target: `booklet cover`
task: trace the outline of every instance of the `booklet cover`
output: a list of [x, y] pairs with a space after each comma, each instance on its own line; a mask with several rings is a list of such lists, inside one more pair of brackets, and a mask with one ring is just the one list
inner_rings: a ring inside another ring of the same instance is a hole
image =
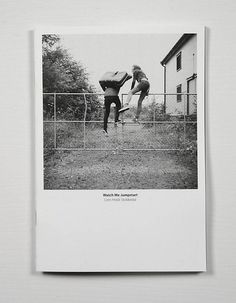
[[35, 32], [35, 117], [36, 140], [35, 144], [36, 164], [36, 270], [44, 272], [91, 272], [206, 271], [206, 265], [204, 118], [204, 28], [159, 26], [125, 27], [38, 28]]

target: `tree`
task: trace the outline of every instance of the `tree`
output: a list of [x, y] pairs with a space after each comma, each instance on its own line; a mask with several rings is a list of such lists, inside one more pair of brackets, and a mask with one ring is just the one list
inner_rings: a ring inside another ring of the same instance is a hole
[[42, 42], [43, 50], [45, 51], [52, 47], [52, 46], [60, 40], [59, 36], [54, 34], [50, 34], [46, 35], [42, 35]]
[[[60, 37], [57, 35], [43, 35], [42, 38], [43, 86], [43, 93], [94, 93], [95, 91], [94, 87], [89, 82], [89, 75], [83, 65], [72, 57], [67, 50], [60, 46]], [[84, 96], [66, 95], [57, 95], [57, 116], [61, 119], [83, 119], [85, 106]], [[97, 116], [100, 111], [101, 106], [96, 95], [86, 96], [86, 99], [88, 106], [86, 119], [89, 120]], [[52, 96], [44, 96], [44, 114], [48, 117], [53, 116], [53, 107]]]

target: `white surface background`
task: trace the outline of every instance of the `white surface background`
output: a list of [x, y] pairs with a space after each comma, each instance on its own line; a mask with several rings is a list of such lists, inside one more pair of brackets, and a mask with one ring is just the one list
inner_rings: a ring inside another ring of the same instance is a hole
[[[236, 45], [236, 2], [232, 0], [224, 1], [191, 1], [187, 0], [157, 1], [153, 0], [119, 1], [104, 0], [96, 1], [54, 1], [12, 1], [0, 0], [0, 28], [1, 36], [0, 56], [1, 128], [1, 152], [0, 163], [1, 167], [0, 240], [0, 302], [8, 303], [49, 302], [169, 302], [181, 303], [198, 302], [235, 302], [236, 298], [235, 284], [236, 280], [236, 239], [235, 235], [236, 225], [236, 189], [235, 185], [236, 169], [235, 117], [236, 67], [235, 61]], [[35, 273], [33, 269], [34, 251], [33, 222], [33, 185], [34, 181], [33, 158], [33, 104], [34, 100], [33, 87], [33, 42], [31, 30], [33, 30], [36, 24], [72, 26], [96, 24], [104, 25], [120, 21], [121, 23], [128, 22], [185, 23], [205, 25], [208, 27], [207, 96], [207, 189], [208, 233], [208, 272], [203, 274], [150, 274], [56, 275]]]

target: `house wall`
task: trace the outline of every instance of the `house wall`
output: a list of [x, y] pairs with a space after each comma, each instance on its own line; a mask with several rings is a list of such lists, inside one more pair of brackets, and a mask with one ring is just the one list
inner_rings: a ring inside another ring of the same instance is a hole
[[[187, 94], [187, 78], [193, 75], [193, 73], [197, 73], [197, 36], [195, 35], [188, 40], [185, 45], [183, 45], [181, 49], [167, 62], [166, 67], [166, 93], [176, 93], [178, 84], [182, 84], [182, 92]], [[184, 96], [182, 96], [182, 101], [177, 103], [176, 96], [167, 96], [166, 102], [167, 106], [166, 111], [173, 114], [183, 112], [184, 106], [184, 99], [183, 101]], [[182, 67], [178, 72], [176, 69], [176, 56], [181, 50], [182, 56]], [[194, 107], [191, 101], [195, 98], [190, 97], [190, 110], [191, 108], [190, 115], [193, 111]]]

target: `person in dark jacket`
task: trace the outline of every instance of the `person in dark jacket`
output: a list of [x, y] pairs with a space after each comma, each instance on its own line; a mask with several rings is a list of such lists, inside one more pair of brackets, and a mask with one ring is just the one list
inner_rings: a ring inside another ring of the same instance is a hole
[[116, 123], [120, 122], [119, 117], [119, 111], [121, 107], [121, 103], [118, 95], [119, 93], [120, 88], [107, 87], [103, 85], [101, 85], [102, 88], [105, 93], [104, 96], [104, 105], [105, 109], [104, 114], [104, 118], [103, 131], [106, 136], [108, 136], [107, 128], [109, 113], [110, 115], [110, 108], [112, 103], [115, 103], [116, 107], [115, 112], [115, 123]]

